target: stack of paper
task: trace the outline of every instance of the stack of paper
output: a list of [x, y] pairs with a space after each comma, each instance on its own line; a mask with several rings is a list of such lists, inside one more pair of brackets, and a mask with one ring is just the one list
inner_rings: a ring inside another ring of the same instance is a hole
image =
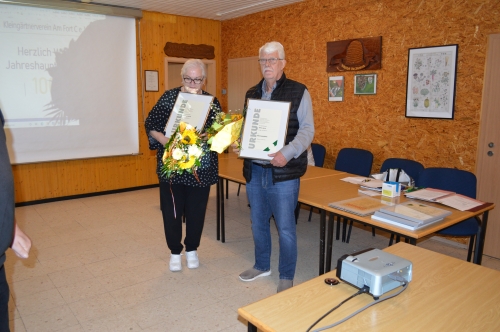
[[366, 216], [373, 213], [386, 205], [379, 199], [375, 199], [370, 197], [358, 197], [350, 199], [331, 203], [327, 205], [334, 208], [352, 213], [361, 216]]
[[381, 208], [372, 215], [372, 219], [392, 224], [401, 227], [413, 230], [420, 228], [441, 220], [452, 213], [449, 211], [437, 208], [414, 201], [408, 201], [397, 205]]
[[485, 204], [484, 202], [448, 191], [441, 190], [429, 188], [426, 188], [404, 194], [409, 198], [422, 200], [427, 201], [440, 203], [454, 208], [463, 211], [469, 210], [478, 206]]

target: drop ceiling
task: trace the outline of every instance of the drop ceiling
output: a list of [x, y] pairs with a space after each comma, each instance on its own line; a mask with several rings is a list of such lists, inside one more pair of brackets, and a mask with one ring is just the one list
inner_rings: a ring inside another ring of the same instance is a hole
[[135, 8], [142, 10], [194, 17], [224, 21], [230, 19], [247, 15], [295, 3], [302, 2], [303, 0], [204, 0], [81, 0], [82, 3], [92, 3]]

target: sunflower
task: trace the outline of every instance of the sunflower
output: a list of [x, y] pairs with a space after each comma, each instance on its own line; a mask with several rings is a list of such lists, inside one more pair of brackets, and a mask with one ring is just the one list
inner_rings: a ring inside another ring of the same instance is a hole
[[196, 144], [198, 139], [198, 136], [195, 130], [184, 130], [186, 131], [182, 132], [182, 136], [181, 143], [184, 144], [188, 144], [193, 145], [191, 144]]
[[179, 162], [179, 168], [184, 169], [190, 169], [195, 163], [196, 158], [192, 157], [187, 160], [188, 161], [183, 161]]

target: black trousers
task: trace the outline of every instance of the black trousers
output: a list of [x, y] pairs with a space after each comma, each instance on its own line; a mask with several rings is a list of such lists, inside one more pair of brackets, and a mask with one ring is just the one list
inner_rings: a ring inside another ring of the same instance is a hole
[[210, 191], [210, 186], [204, 187], [194, 187], [178, 184], [173, 184], [160, 182], [160, 202], [162, 211], [166, 241], [171, 253], [176, 255], [181, 253], [184, 247], [181, 242], [182, 240], [182, 216], [185, 215], [186, 225], [186, 235], [184, 241], [186, 251], [191, 251], [196, 250], [199, 246], [204, 224], [207, 204]]
[[9, 297], [9, 287], [6, 278], [4, 266], [2, 265], [0, 268], [0, 332], [10, 332], [9, 325], [8, 307]]

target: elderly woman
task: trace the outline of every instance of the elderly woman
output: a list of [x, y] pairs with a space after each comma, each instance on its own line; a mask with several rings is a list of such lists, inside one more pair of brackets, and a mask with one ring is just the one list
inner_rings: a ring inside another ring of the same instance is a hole
[[[182, 271], [181, 253], [185, 246], [187, 267], [192, 269], [199, 267], [199, 261], [197, 251], [201, 239], [210, 187], [218, 181], [218, 158], [217, 153], [208, 151], [201, 159], [201, 165], [197, 171], [197, 178], [192, 174], [185, 172], [181, 175], [177, 174], [168, 179], [161, 175], [162, 159], [165, 144], [169, 141], [169, 137], [165, 137], [165, 126], [171, 114], [179, 92], [183, 92], [208, 95], [210, 94], [202, 90], [206, 77], [206, 68], [202, 60], [193, 59], [186, 61], [181, 71], [182, 86], [166, 91], [151, 110], [145, 122], [145, 128], [149, 138], [149, 148], [157, 151], [157, 172], [160, 184], [160, 202], [162, 211], [166, 241], [171, 253], [169, 267], [171, 271]], [[215, 118], [216, 111], [212, 108], [209, 113], [205, 125], [205, 129], [210, 127]], [[186, 235], [184, 239], [184, 246], [181, 242], [182, 238], [182, 218], [184, 214], [186, 225]], [[213, 103], [220, 109], [219, 101], [215, 97]]]

